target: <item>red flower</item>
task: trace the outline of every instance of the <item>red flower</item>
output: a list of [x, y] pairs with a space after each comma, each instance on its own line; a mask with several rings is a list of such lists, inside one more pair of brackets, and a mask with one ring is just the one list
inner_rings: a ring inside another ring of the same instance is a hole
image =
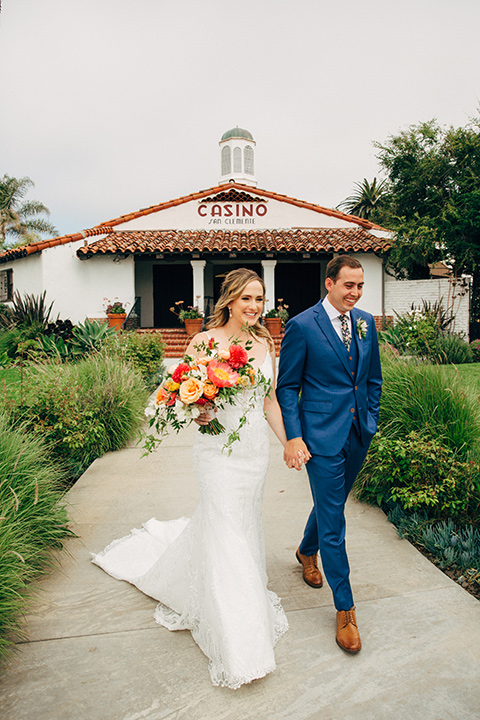
[[211, 351], [214, 348], [215, 342], [214, 338], [210, 338], [209, 340], [208, 347]]
[[179, 383], [181, 380], [184, 373], [189, 373], [187, 372], [191, 369], [189, 365], [185, 363], [180, 363], [172, 375], [172, 380], [175, 382]]
[[202, 405], [201, 406], [205, 405], [208, 401], [207, 398], [201, 397], [196, 401], [197, 406], [198, 405]]
[[169, 399], [165, 404], [168, 407], [175, 405], [176, 400], [177, 396], [178, 393], [172, 393]]
[[245, 349], [238, 345], [231, 345], [229, 348], [230, 356], [229, 360], [229, 364], [233, 369], [237, 369], [244, 366], [248, 361], [248, 355]]

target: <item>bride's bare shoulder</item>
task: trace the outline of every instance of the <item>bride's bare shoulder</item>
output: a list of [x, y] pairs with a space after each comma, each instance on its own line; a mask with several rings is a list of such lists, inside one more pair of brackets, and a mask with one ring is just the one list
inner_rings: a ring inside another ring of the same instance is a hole
[[206, 354], [198, 348], [204, 343], [208, 343], [210, 336], [206, 330], [195, 335], [191, 338], [185, 354], [200, 356]]

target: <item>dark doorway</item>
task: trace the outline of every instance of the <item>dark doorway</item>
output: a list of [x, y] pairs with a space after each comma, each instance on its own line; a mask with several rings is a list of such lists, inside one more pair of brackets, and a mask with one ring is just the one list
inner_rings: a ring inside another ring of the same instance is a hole
[[277, 263], [275, 270], [275, 288], [276, 292], [275, 305], [276, 307], [279, 298], [283, 298], [284, 303], [289, 306], [288, 310], [290, 318], [318, 302], [321, 296], [321, 282], [320, 263], [291, 262], [293, 263]]
[[245, 267], [257, 273], [262, 278], [262, 268], [261, 263], [253, 264], [240, 263], [236, 264], [216, 264], [213, 266], [214, 276], [214, 303], [217, 301], [220, 295], [220, 288], [226, 274], [232, 270]]
[[183, 300], [184, 302], [183, 308], [193, 305], [193, 279], [192, 268], [189, 264], [185, 265], [162, 264], [153, 266], [154, 327], [171, 328], [180, 327], [179, 321], [175, 314], [168, 309], [173, 306], [176, 301]]

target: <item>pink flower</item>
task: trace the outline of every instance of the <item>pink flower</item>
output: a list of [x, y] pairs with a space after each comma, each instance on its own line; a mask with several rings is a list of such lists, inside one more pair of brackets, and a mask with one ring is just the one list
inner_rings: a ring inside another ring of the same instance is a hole
[[234, 372], [228, 364], [220, 362], [216, 360], [211, 360], [207, 368], [207, 375], [211, 382], [218, 387], [233, 387], [237, 382], [239, 376], [238, 373]]

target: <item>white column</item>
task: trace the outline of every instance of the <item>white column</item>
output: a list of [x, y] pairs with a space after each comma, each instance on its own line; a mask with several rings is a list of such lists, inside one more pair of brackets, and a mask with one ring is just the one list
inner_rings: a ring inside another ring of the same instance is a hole
[[190, 261], [193, 271], [193, 304], [194, 306], [198, 305], [199, 311], [203, 313], [204, 311], [204, 269], [206, 264], [206, 260], [192, 260]]
[[278, 261], [274, 260], [262, 260], [261, 262], [263, 270], [263, 278], [266, 288], [266, 293], [265, 312], [276, 307], [275, 286], [275, 267]]

